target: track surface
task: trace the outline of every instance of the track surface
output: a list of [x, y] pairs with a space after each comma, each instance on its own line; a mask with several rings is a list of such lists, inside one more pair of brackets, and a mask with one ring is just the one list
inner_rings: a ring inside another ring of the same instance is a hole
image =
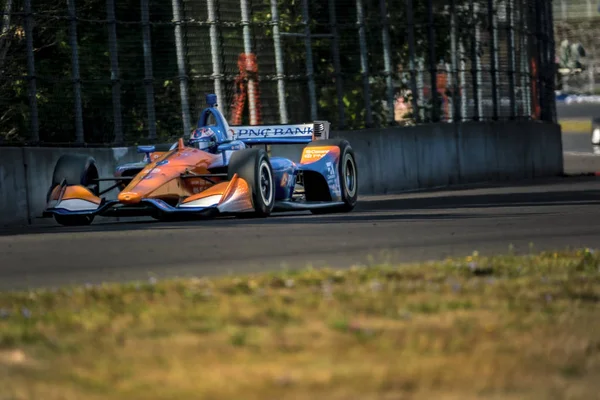
[[450, 255], [467, 255], [476, 250], [483, 254], [506, 252], [512, 243], [518, 251], [528, 251], [530, 242], [534, 244], [535, 250], [582, 246], [595, 247], [600, 240], [600, 178], [556, 178], [531, 185], [531, 182], [505, 187], [488, 187], [365, 198], [355, 212], [343, 215], [316, 216], [301, 214], [273, 217], [263, 220], [220, 220], [179, 223], [140, 222], [130, 223], [97, 223], [87, 228], [67, 228], [56, 226], [26, 229], [22, 231], [0, 231], [0, 289], [19, 289], [31, 286], [52, 286], [62, 284], [141, 279], [146, 279], [153, 274], [158, 277], [222, 274], [229, 272], [249, 272], [307, 265], [341, 267], [369, 262], [368, 255], [374, 256], [375, 261], [408, 261], [437, 259]]
[[[340, 267], [382, 261], [421, 261], [453, 255], [464, 256], [476, 250], [483, 254], [505, 252], [512, 243], [518, 251], [528, 251], [531, 242], [536, 250], [586, 246], [595, 247], [600, 241], [600, 228], [596, 223], [600, 216], [600, 177], [555, 179], [511, 185], [481, 186], [469, 189], [362, 198], [355, 212], [345, 215], [313, 216], [309, 214], [290, 214], [262, 220], [222, 220], [181, 223], [135, 222], [98, 222], [87, 228], [67, 228], [56, 226], [0, 230], [0, 290], [20, 289], [29, 287], [144, 279], [153, 276], [198, 276], [236, 272], [250, 272], [308, 265]], [[565, 154], [565, 172], [574, 174], [600, 171], [600, 159], [591, 145], [589, 135], [565, 132], [562, 137]], [[593, 105], [559, 106], [559, 117], [592, 117], [600, 107]]]

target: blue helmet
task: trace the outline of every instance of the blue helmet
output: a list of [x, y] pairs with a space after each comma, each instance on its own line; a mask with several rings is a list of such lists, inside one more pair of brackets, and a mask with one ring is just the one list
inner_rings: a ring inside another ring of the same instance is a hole
[[203, 151], [214, 153], [216, 150], [220, 142], [216, 132], [213, 129], [216, 127], [202, 127], [194, 130], [190, 136], [189, 145]]

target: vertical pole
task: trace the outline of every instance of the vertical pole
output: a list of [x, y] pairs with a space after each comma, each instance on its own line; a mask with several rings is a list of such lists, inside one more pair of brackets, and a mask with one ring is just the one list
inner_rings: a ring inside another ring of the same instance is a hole
[[329, 8], [329, 20], [333, 39], [331, 43], [336, 85], [336, 91], [338, 110], [338, 114], [339, 128], [341, 129], [345, 128], [345, 109], [343, 99], [343, 83], [339, 50], [339, 34], [337, 26], [337, 19], [335, 5], [335, 0], [328, 0]]
[[420, 56], [417, 60], [417, 66], [418, 64], [417, 73], [417, 86], [419, 102], [419, 109], [420, 119], [425, 122], [425, 111], [426, 107], [424, 106], [425, 100], [425, 95], [424, 88], [425, 90], [424, 77], [425, 65], [424, 57]]
[[357, 18], [357, 22], [359, 38], [359, 46], [361, 66], [361, 71], [363, 83], [363, 92], [365, 107], [365, 121], [367, 127], [371, 127], [373, 123], [372, 120], [372, 114], [370, 96], [369, 71], [365, 28], [364, 23], [364, 12], [362, 0], [356, 0]]
[[475, 121], [479, 121], [481, 117], [481, 106], [480, 85], [480, 81], [479, 77], [480, 71], [479, 58], [477, 49], [479, 36], [479, 29], [476, 12], [476, 5], [473, 0], [470, 1], [469, 9], [475, 31], [471, 43], [471, 67], [474, 102], [473, 118]]
[[279, 15], [277, 3], [277, 0], [270, 0], [271, 4], [272, 23], [273, 31], [273, 36], [275, 55], [278, 90], [278, 97], [280, 121], [281, 124], [288, 124], [288, 119], [286, 103], [285, 86], [285, 80], [280, 32], [279, 22]]
[[525, 116], [529, 118], [531, 115], [531, 79], [529, 69], [529, 53], [530, 53], [528, 44], [529, 40], [529, 33], [528, 24], [526, 20], [527, 11], [524, 4], [521, 1], [520, 6], [520, 15], [519, 15], [521, 31], [520, 51], [519, 51], [521, 62], [522, 91], [524, 98], [523, 98], [525, 109]]
[[549, 54], [548, 56], [551, 70], [549, 71], [551, 76], [550, 84], [550, 88], [549, 92], [550, 96], [549, 100], [550, 104], [549, 108], [551, 111], [550, 122], [557, 123], [556, 104], [556, 98], [554, 94], [556, 89], [556, 73], [555, 56], [556, 58], [555, 49], [555, 44], [554, 19], [552, 3], [547, 4], [547, 18], [546, 18], [548, 29], [549, 50]]
[[536, 64], [533, 73], [536, 74], [535, 79], [535, 86], [537, 87], [537, 91], [535, 99], [535, 106], [534, 113], [538, 119], [543, 120], [544, 110], [544, 106], [543, 102], [545, 90], [544, 89], [544, 64], [542, 56], [543, 51], [542, 30], [542, 18], [541, 14], [542, 10], [542, 6], [540, 0], [535, 0], [535, 2], [530, 5], [531, 15], [531, 23], [533, 23], [535, 28], [533, 44], [532, 49], [533, 53], [533, 57], [532, 57]]
[[109, 48], [111, 68], [112, 97], [113, 107], [114, 129], [114, 142], [119, 144], [123, 143], [122, 114], [120, 93], [121, 95], [121, 88], [118, 61], [118, 54], [116, 28], [115, 7], [115, 0], [107, 0], [107, 13], [109, 37]]
[[417, 90], [416, 73], [415, 47], [414, 28], [413, 0], [405, 0], [406, 2], [407, 30], [409, 58], [409, 69], [411, 77], [411, 84], [413, 117], [416, 123], [421, 122], [418, 103], [419, 98]]
[[[456, 9], [455, 0], [450, 0], [450, 13], [451, 57], [451, 61], [452, 79], [450, 83], [452, 92], [452, 112], [450, 116], [451, 120], [455, 122], [461, 122], [461, 110], [458, 105], [459, 93], [459, 89], [457, 83], [459, 77], [458, 73], [457, 44]], [[461, 89], [460, 91], [461, 95], [463, 92]]]
[[506, 28], [507, 32], [508, 60], [509, 67], [508, 70], [510, 109], [509, 116], [511, 120], [515, 119], [517, 113], [515, 97], [515, 72], [516, 68], [515, 57], [516, 59], [515, 50], [514, 18], [512, 4], [513, 0], [506, 0], [505, 8], [507, 24]]
[[154, 98], [152, 54], [151, 51], [151, 41], [149, 17], [149, 0], [141, 0], [142, 31], [143, 37], [144, 66], [145, 72], [145, 77], [144, 81], [146, 94], [146, 100], [148, 119], [149, 138], [152, 142], [157, 139], [155, 108]]
[[382, 37], [384, 61], [384, 70], [386, 78], [386, 82], [388, 110], [388, 124], [392, 125], [395, 119], [394, 110], [394, 89], [392, 75], [392, 69], [391, 50], [389, 30], [389, 22], [387, 13], [386, 0], [380, 0], [379, 2], [381, 18], [383, 23], [382, 26]]
[[4, 6], [3, 15], [0, 25], [0, 69], [3, 67], [7, 52], [8, 52], [8, 46], [5, 46], [5, 40], [8, 36], [8, 31], [10, 26], [13, 0], [7, 0]]
[[460, 102], [461, 114], [462, 116], [460, 120], [466, 119], [468, 114], [467, 105], [466, 75], [466, 51], [462, 39], [459, 42], [459, 52], [461, 56], [460, 67], [459, 81], [460, 93]]
[[76, 143], [80, 144], [84, 142], [82, 106], [81, 93], [81, 84], [79, 66], [78, 46], [77, 29], [77, 22], [75, 8], [75, 0], [68, 0], [68, 6], [70, 22], [70, 32], [69, 39], [71, 48], [72, 68], [72, 78], [75, 103], [75, 117], [76, 139]]
[[487, 4], [489, 32], [490, 36], [490, 43], [491, 51], [490, 49], [491, 72], [492, 100], [492, 120], [498, 120], [498, 100], [497, 75], [498, 49], [496, 45], [497, 39], [496, 22], [496, 18], [493, 4], [493, 0], [488, 0]]
[[[250, 33], [250, 21], [247, 0], [240, 0], [241, 16], [241, 23], [243, 27], [243, 33], [244, 51], [249, 62], [249, 58], [252, 52], [252, 49]], [[258, 121], [257, 122], [256, 97], [256, 86], [257, 84], [251, 76], [248, 80], [248, 102], [250, 118], [250, 125], [257, 125]]]
[[[209, 31], [213, 73], [212, 77], [214, 80], [215, 93], [220, 104], [225, 101], [223, 95], [221, 66], [219, 60], [220, 43], [218, 38], [217, 15], [215, 7], [215, 0], [208, 0], [207, 5], [208, 21], [210, 25], [210, 31]], [[218, 107], [225, 117], [226, 114], [226, 107]]]
[[431, 110], [431, 118], [432, 122], [439, 122], [440, 119], [438, 111], [440, 110], [439, 106], [437, 84], [437, 68], [435, 48], [434, 18], [433, 13], [433, 0], [427, 0], [428, 26], [428, 32], [429, 64], [430, 79], [432, 107]]
[[[180, 82], [181, 109], [183, 124], [183, 136], [186, 137], [190, 134], [191, 130], [190, 126], [190, 113], [188, 95], [188, 90], [186, 70], [183, 45], [183, 37], [181, 25], [182, 24], [179, 0], [172, 0], [173, 19], [175, 24], [175, 36], [178, 70], [178, 74]], [[213, 2], [209, 0], [209, 14], [210, 12], [210, 4]], [[212, 43], [212, 33], [211, 35], [211, 45]], [[217, 101], [221, 101], [220, 96]], [[211, 27], [211, 34], [212, 32], [212, 25]]]
[[305, 37], [306, 59], [306, 64], [308, 83], [310, 107], [311, 110], [310, 117], [313, 121], [317, 119], [317, 108], [316, 91], [314, 77], [313, 55], [312, 50], [311, 35], [309, 15], [309, 9], [308, 0], [302, 0], [302, 9], [303, 23], [305, 27]]
[[33, 21], [31, 5], [31, 0], [25, 0], [25, 30], [27, 54], [27, 62], [29, 86], [28, 94], [30, 110], [31, 136], [31, 140], [35, 143], [39, 142], [39, 122], [37, 102], [36, 74], [35, 69], [35, 63], [33, 47]]
[[[444, 72], [447, 76], [447, 81], [450, 86], [446, 86], [447, 90], [450, 89], [453, 93], [455, 88], [454, 84], [455, 80], [455, 75], [451, 63], [443, 62]], [[447, 118], [447, 122], [453, 122], [454, 108], [455, 105], [453, 101], [454, 98], [452, 94], [451, 98], [447, 98], [447, 107], [448, 109], [446, 113], [442, 108], [443, 115]]]

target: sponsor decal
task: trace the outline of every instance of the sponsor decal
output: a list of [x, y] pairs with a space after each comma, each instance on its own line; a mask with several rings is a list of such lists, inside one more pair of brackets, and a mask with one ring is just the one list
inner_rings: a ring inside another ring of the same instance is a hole
[[341, 190], [340, 186], [333, 162], [327, 162], [326, 165], [327, 170], [327, 174], [326, 174], [328, 186], [335, 196], [340, 196], [341, 194]]
[[[253, 137], [274, 137], [297, 136], [308, 136], [313, 134], [313, 130], [312, 125], [300, 125], [298, 126], [268, 126], [250, 127], [238, 128], [237, 133], [238, 137], [244, 137], [248, 138]], [[237, 130], [232, 129], [233, 133]]]
[[156, 165], [160, 166], [165, 165], [169, 163], [169, 160], [163, 160], [159, 162]]
[[303, 158], [309, 160], [316, 160], [320, 159], [326, 155], [329, 151], [328, 149], [323, 150], [313, 149], [305, 149], [304, 153], [303, 154]]

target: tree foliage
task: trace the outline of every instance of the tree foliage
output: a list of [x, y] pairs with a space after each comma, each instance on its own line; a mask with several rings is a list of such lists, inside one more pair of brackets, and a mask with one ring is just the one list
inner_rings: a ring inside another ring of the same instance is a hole
[[[140, 0], [116, 0], [116, 8], [119, 73], [118, 81], [112, 82], [106, 0], [75, 0], [77, 21], [76, 30], [80, 71], [83, 124], [86, 143], [112, 143], [114, 136], [112, 85], [119, 83], [124, 137], [129, 144], [144, 141], [148, 134]], [[73, 88], [71, 35], [67, 1], [39, 0], [33, 2], [33, 44], [41, 142], [66, 143], [75, 140], [75, 97]], [[0, 28], [0, 141], [11, 142], [26, 142], [31, 134], [31, 125], [25, 20], [22, 0], [3, 0], [0, 5], [6, 15]], [[161, 141], [181, 134], [181, 112], [177, 62], [170, 1], [150, 0], [151, 40], [157, 132]], [[365, 106], [355, 0], [339, 0], [335, 3], [343, 93], [341, 98], [345, 115], [343, 127], [353, 129], [365, 127]], [[363, 0], [369, 76], [374, 126], [386, 126], [387, 101], [382, 34], [383, 16], [379, 0]], [[190, 79], [191, 117], [196, 117], [205, 93], [213, 88], [210, 44], [207, 25], [197, 26], [193, 22], [185, 26], [186, 66]], [[306, 51], [303, 38], [286, 36], [282, 41], [285, 66], [288, 107], [291, 121], [307, 121], [310, 115], [306, 81]], [[341, 127], [331, 38], [318, 37], [311, 40], [318, 104], [318, 118], [332, 121], [334, 127]], [[404, 0], [387, 0], [386, 14], [389, 26], [392, 72], [395, 96], [405, 94], [408, 83], [409, 58], [407, 28], [411, 19]], [[219, 16], [220, 61], [224, 62], [226, 97], [224, 107], [232, 97], [237, 55], [243, 51], [238, 0], [216, 0]], [[271, 9], [269, 0], [249, 0], [252, 13], [252, 31], [262, 75], [275, 75], [272, 42]], [[434, 64], [450, 60], [450, 28], [446, 0], [433, 0]], [[426, 69], [430, 64], [430, 53], [428, 1], [412, 0], [416, 58], [422, 59]], [[278, 0], [283, 32], [304, 32], [302, 0]], [[310, 29], [313, 34], [328, 34], [332, 28], [328, 0], [310, 0]], [[265, 95], [265, 106], [270, 111], [268, 123], [277, 123], [276, 82], [265, 78], [260, 86]], [[181, 0], [184, 17], [190, 20], [206, 22], [206, 0]], [[458, 36], [470, 36], [468, 12], [462, 11], [457, 18]]]

